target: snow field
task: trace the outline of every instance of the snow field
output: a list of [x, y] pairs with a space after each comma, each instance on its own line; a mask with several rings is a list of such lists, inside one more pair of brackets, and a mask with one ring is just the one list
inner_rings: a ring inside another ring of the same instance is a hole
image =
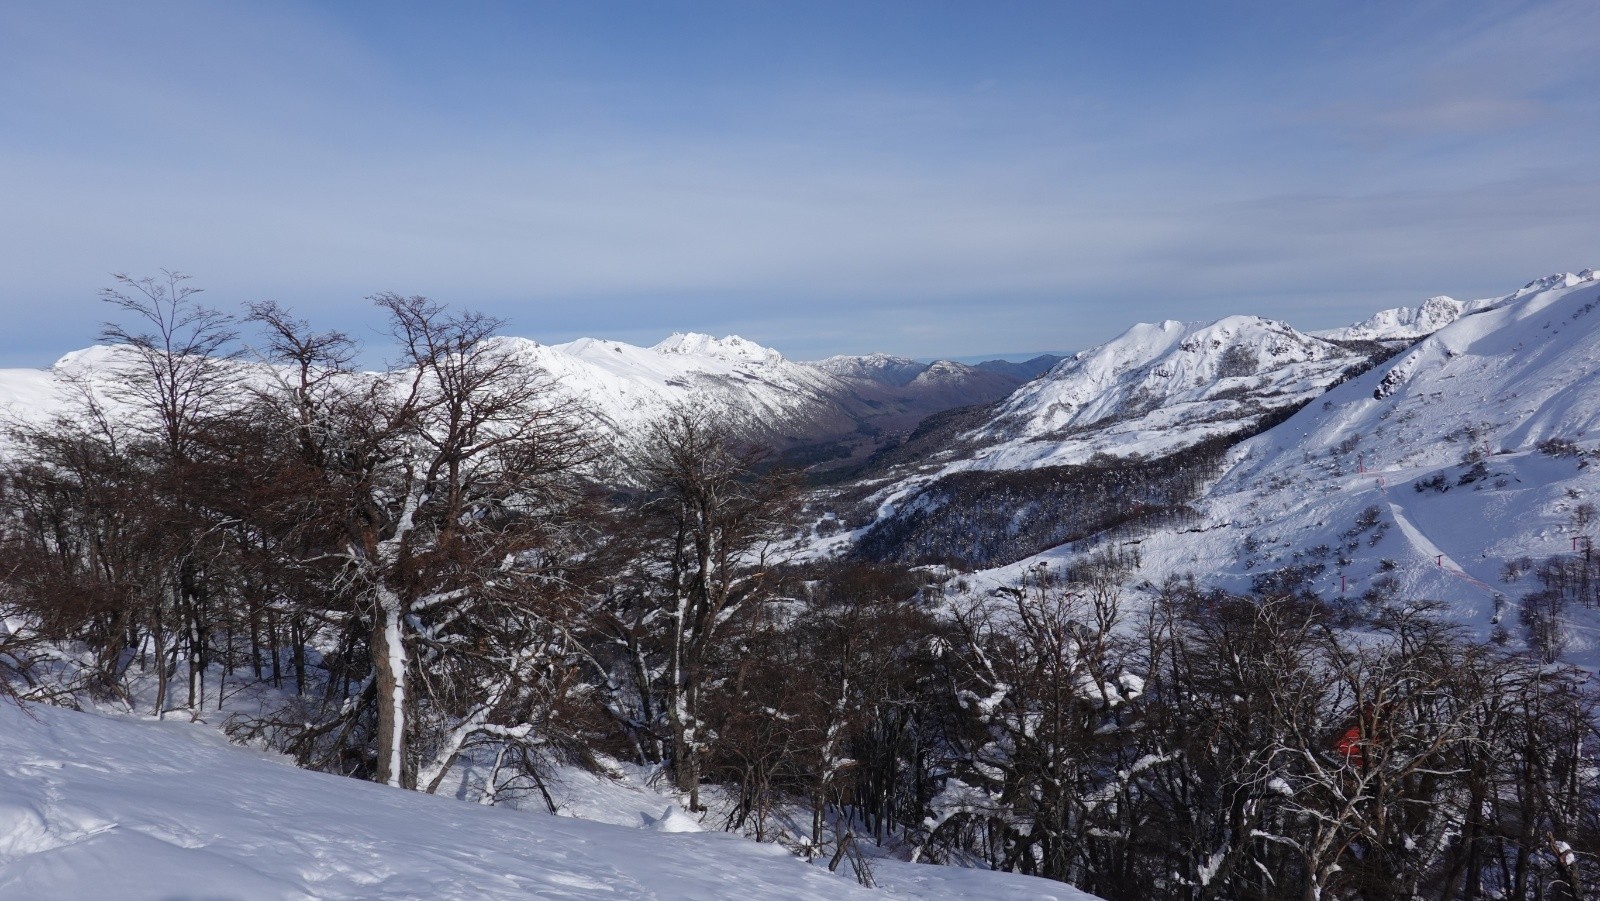
[[202, 725], [135, 719], [0, 702], [0, 898], [245, 899], [410, 898], [420, 899], [549, 898], [685, 899], [1002, 898], [1079, 901], [1088, 897], [1064, 885], [1010, 875], [932, 866], [875, 866], [881, 889], [871, 890], [794, 858], [781, 848], [714, 831], [697, 832], [687, 814], [664, 812], [651, 829], [626, 827], [479, 805], [296, 769], [282, 759], [227, 744], [220, 734]]

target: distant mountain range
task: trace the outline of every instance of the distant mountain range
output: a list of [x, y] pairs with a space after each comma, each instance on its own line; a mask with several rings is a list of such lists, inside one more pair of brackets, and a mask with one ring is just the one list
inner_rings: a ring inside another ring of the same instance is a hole
[[[879, 354], [806, 363], [786, 360], [779, 352], [733, 335], [721, 338], [695, 333], [677, 333], [649, 348], [589, 337], [554, 346], [515, 336], [492, 340], [553, 376], [556, 389], [579, 400], [603, 432], [625, 444], [638, 435], [642, 425], [676, 404], [713, 410], [726, 417], [751, 440], [769, 443], [805, 465], [836, 466], [865, 456], [897, 433], [909, 430], [930, 414], [955, 407], [993, 403], [1059, 360], [1045, 355], [1023, 363], [991, 361], [975, 366], [947, 361], [927, 363]], [[114, 370], [118, 355], [112, 347], [96, 347], [68, 354], [49, 370], [0, 370], [0, 405], [23, 413], [56, 408], [62, 376]]]
[[[1543, 277], [1505, 296], [1469, 301], [1433, 298], [1416, 307], [1384, 311], [1359, 324], [1309, 335], [1272, 320], [1233, 316], [1208, 324], [1165, 323], [1136, 326], [1108, 344], [1079, 353], [981, 414], [923, 431], [921, 445], [881, 455], [862, 492], [840, 498], [867, 516], [824, 546], [907, 560], [986, 560], [984, 578], [1004, 582], [1041, 563], [1068, 564], [1097, 547], [1137, 547], [1148, 585], [1175, 574], [1233, 590], [1309, 591], [1359, 604], [1395, 597], [1448, 602], [1450, 615], [1483, 638], [1518, 626], [1523, 598], [1561, 590], [1563, 557], [1586, 552], [1600, 532], [1595, 499], [1600, 496], [1600, 406], [1600, 272]], [[1574, 604], [1554, 638], [1569, 659], [1600, 665], [1600, 613]]]
[[[871, 546], [875, 554], [924, 560], [930, 547], [964, 547], [968, 563], [997, 566], [996, 579], [1035, 557], [1066, 560], [1114, 534], [1140, 543], [1151, 574], [1193, 572], [1237, 587], [1292, 565], [1319, 591], [1398, 590], [1459, 603], [1464, 616], [1486, 629], [1503, 621], [1505, 598], [1525, 588], [1517, 579], [1496, 584], [1508, 562], [1569, 548], [1595, 530], [1600, 424], [1600, 274], [1587, 270], [1542, 277], [1505, 296], [1466, 301], [1443, 297], [1384, 311], [1348, 327], [1309, 333], [1257, 316], [1135, 325], [1113, 340], [1065, 358], [1044, 355], [1026, 362], [926, 363], [879, 353], [798, 363], [742, 338], [677, 333], [649, 349], [595, 338], [552, 346], [521, 338], [494, 339], [554, 376], [557, 389], [583, 401], [598, 425], [626, 445], [646, 422], [674, 404], [719, 410], [747, 434], [842, 487], [816, 503], [835, 507], [848, 526], [813, 550], [840, 554]], [[101, 347], [68, 354], [50, 370], [0, 370], [0, 406], [24, 414], [57, 409], [63, 376], [113, 372], [117, 351]], [[988, 525], [975, 525], [965, 505], [982, 505]]]

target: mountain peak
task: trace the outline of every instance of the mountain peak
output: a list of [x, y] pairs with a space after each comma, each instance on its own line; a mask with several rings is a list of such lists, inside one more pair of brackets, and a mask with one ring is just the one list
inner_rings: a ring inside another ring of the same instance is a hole
[[906, 358], [879, 352], [861, 356], [839, 355], [806, 364], [844, 378], [862, 379], [898, 387], [908, 384], [928, 369], [928, 365]]
[[732, 362], [747, 362], [765, 364], [783, 362], [783, 357], [779, 352], [735, 335], [718, 338], [707, 334], [694, 332], [676, 332], [651, 348], [655, 352], [665, 354], [679, 354], [705, 356]]
[[67, 372], [111, 369], [134, 361], [137, 357], [132, 347], [124, 344], [98, 344], [66, 353], [49, 368], [56, 372]]
[[1594, 270], [1590, 269], [1576, 275], [1564, 272], [1551, 274], [1531, 281], [1514, 293], [1512, 297], [1519, 297], [1556, 288], [1563, 288], [1575, 286], [1593, 278]]
[[922, 365], [911, 359], [882, 352], [875, 352], [863, 355], [835, 355], [811, 364], [825, 369], [834, 366], [855, 365], [871, 367], [878, 367], [912, 365]]
[[967, 437], [994, 444], [975, 465], [984, 468], [1018, 468], [1080, 462], [1103, 448], [1154, 454], [1208, 436], [1235, 430], [1270, 411], [1310, 400], [1358, 358], [1353, 352], [1297, 331], [1283, 322], [1252, 315], [1233, 315], [1211, 322], [1184, 323], [1173, 320], [1135, 325], [1110, 342], [1075, 354], [1042, 377], [1021, 387], [999, 407], [993, 419]]

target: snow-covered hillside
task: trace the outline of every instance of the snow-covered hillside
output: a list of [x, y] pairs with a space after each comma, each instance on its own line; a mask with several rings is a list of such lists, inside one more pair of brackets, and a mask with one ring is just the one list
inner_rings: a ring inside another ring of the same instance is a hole
[[770, 437], [847, 433], [854, 429], [860, 411], [850, 383], [817, 368], [789, 361], [776, 351], [733, 336], [718, 339], [704, 334], [678, 333], [648, 349], [614, 341], [586, 338], [565, 344], [545, 345], [522, 337], [497, 339], [528, 361], [554, 376], [557, 388], [577, 398], [613, 433], [622, 437], [636, 435], [640, 426], [676, 404], [723, 412], [740, 427]]
[[889, 385], [900, 386], [906, 385], [928, 369], [928, 365], [911, 359], [879, 353], [864, 355], [840, 355], [813, 362], [812, 366], [842, 377], [879, 382]]
[[[720, 339], [700, 334], [678, 333], [650, 348], [588, 338], [554, 346], [523, 338], [492, 338], [497, 345], [553, 376], [555, 389], [577, 398], [598, 421], [619, 435], [636, 434], [638, 426], [676, 404], [721, 409], [742, 424], [767, 430], [853, 427], [852, 415], [843, 408], [851, 402], [851, 384], [812, 366], [787, 361], [776, 351], [733, 336]], [[49, 370], [0, 370], [0, 403], [22, 414], [59, 409], [62, 389], [69, 378], [115, 378], [117, 368], [132, 359], [113, 346], [98, 346], [66, 354]]]
[[1116, 339], [1061, 361], [1052, 370], [1020, 387], [983, 418], [951, 435], [924, 428], [926, 447], [904, 455], [912, 465], [893, 464], [877, 491], [878, 517], [893, 516], [926, 487], [962, 472], [1000, 472], [1079, 464], [1098, 458], [1161, 457], [1217, 436], [1235, 435], [1260, 426], [1267, 418], [1304, 403], [1369, 361], [1367, 355], [1299, 332], [1283, 323], [1251, 316], [1233, 316], [1209, 323], [1136, 324]]
[[[1498, 581], [1507, 560], [1569, 551], [1582, 533], [1574, 511], [1600, 488], [1600, 475], [1578, 456], [1550, 456], [1538, 448], [1551, 438], [1570, 442], [1581, 450], [1594, 450], [1600, 404], [1600, 281], [1591, 272], [1546, 280], [1437, 332], [1388, 364], [1336, 390], [1278, 428], [1238, 448], [1237, 462], [1215, 488], [1207, 506], [1235, 521], [1245, 537], [1311, 549], [1351, 528], [1367, 507], [1380, 509], [1379, 525], [1394, 524], [1392, 537], [1362, 541], [1343, 570], [1346, 588], [1366, 589], [1380, 574], [1382, 559], [1396, 560], [1393, 576], [1410, 596], [1454, 599], [1466, 617], [1484, 625], [1493, 618], [1493, 594], [1515, 595], [1526, 587]], [[1336, 590], [1337, 567], [1330, 566], [1319, 587]]]
[[[1203, 582], [1245, 591], [1269, 573], [1286, 573], [1328, 598], [1389, 597], [1446, 601], [1455, 617], [1485, 638], [1500, 626], [1516, 632], [1518, 599], [1538, 586], [1529, 565], [1581, 550], [1600, 533], [1594, 502], [1600, 491], [1600, 468], [1590, 462], [1600, 450], [1600, 273], [1589, 271], [1543, 279], [1455, 321], [1386, 363], [1333, 389], [1279, 426], [1232, 449], [1224, 475], [1196, 502], [1201, 522], [1139, 537], [1144, 577], [1158, 584], [1164, 575], [1194, 573]], [[1600, 634], [1589, 612], [1574, 611], [1564, 650], [1576, 659], [1600, 663]], [[987, 574], [1002, 581], [1043, 560], [1071, 560], [1076, 549], [1062, 548]]]
[[1339, 328], [1310, 332], [1313, 336], [1329, 340], [1356, 341], [1412, 341], [1428, 335], [1453, 322], [1469, 311], [1476, 311], [1471, 305], [1440, 294], [1428, 299], [1416, 307], [1399, 307], [1381, 311], [1359, 323]]
[[991, 421], [962, 437], [984, 447], [969, 461], [954, 468], [1009, 469], [1080, 462], [1097, 453], [1154, 456], [1259, 422], [1275, 411], [1295, 407], [1316, 396], [1367, 358], [1332, 341], [1411, 342], [1438, 331], [1459, 319], [1594, 281], [1594, 270], [1540, 278], [1505, 296], [1463, 302], [1440, 296], [1419, 305], [1381, 311], [1364, 322], [1340, 329], [1305, 334], [1281, 322], [1253, 316], [1232, 316], [1210, 323], [1137, 324], [1118, 338], [1065, 359], [1043, 377], [1019, 389], [998, 407]]
[[[7, 425], [27, 422], [38, 423], [68, 412], [81, 410], [83, 402], [89, 397], [111, 419], [120, 419], [131, 414], [119, 398], [118, 388], [125, 386], [142, 367], [139, 357], [127, 346], [95, 345], [64, 354], [48, 369], [0, 369], [0, 453], [8, 446]], [[260, 385], [270, 375], [267, 367], [239, 363], [238, 371], [242, 379]]]
[[998, 408], [991, 421], [963, 437], [984, 446], [970, 462], [954, 464], [954, 468], [1014, 469], [1082, 462], [1095, 454], [1157, 456], [1215, 435], [1242, 430], [1277, 410], [1306, 402], [1363, 358], [1359, 354], [1299, 332], [1283, 323], [1251, 316], [1232, 316], [1210, 323], [1137, 324], [1114, 340], [1064, 360], [1043, 377], [1020, 388]]
[[281, 760], [232, 746], [208, 726], [157, 722], [0, 702], [0, 897], [48, 901], [94, 898], [361, 899], [613, 898], [698, 899], [991, 898], [1081, 901], [1090, 897], [1062, 884], [1014, 875], [929, 865], [876, 863], [873, 872], [882, 888], [875, 891], [796, 859], [780, 848], [713, 831], [701, 832], [682, 812], [640, 818], [639, 829], [489, 807], [296, 769]]
[[1283, 323], [1252, 316], [1232, 316], [1210, 323], [1137, 324], [1114, 340], [1069, 357], [988, 411], [969, 411], [923, 424], [905, 444], [877, 457], [876, 483], [850, 516], [865, 529], [827, 541], [826, 552], [836, 552], [852, 542], [869, 557], [915, 562], [940, 560], [962, 566], [983, 565], [1028, 555], [1059, 541], [1098, 531], [1126, 518], [1125, 504], [1110, 497], [1108, 476], [1088, 476], [1084, 463], [1108, 472], [1118, 467], [1141, 488], [1137, 503], [1174, 511], [1186, 504], [1194, 482], [1179, 465], [1153, 468], [1150, 463], [1205, 446], [1188, 461], [1207, 468], [1226, 442], [1261, 429], [1372, 364], [1382, 350], [1355, 349], [1308, 336]]
[[1590, 279], [1594, 270], [1586, 270], [1577, 274], [1561, 273], [1537, 279], [1508, 295], [1468, 301], [1459, 301], [1444, 295], [1432, 297], [1415, 307], [1400, 307], [1380, 311], [1362, 322], [1339, 328], [1308, 332], [1313, 336], [1329, 340], [1352, 341], [1412, 342], [1432, 334], [1462, 317], [1491, 309], [1531, 294], [1574, 286]]

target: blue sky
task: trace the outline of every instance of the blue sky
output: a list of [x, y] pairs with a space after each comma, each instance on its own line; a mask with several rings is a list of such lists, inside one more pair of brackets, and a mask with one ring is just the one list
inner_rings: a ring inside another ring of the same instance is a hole
[[1592, 51], [1600, 10], [1594, 2], [1167, 3], [703, 2], [693, 3], [75, 3], [0, 4], [0, 366], [38, 366], [91, 341], [104, 314], [94, 296], [114, 272], [185, 271], [217, 308], [274, 298], [320, 324], [364, 334], [377, 325], [364, 298], [381, 290], [423, 295], [508, 318], [511, 332], [555, 343], [587, 334], [650, 344], [676, 329], [741, 334], [800, 358], [881, 350], [921, 357], [1077, 349], [1108, 339], [1135, 321], [1257, 313], [1316, 329], [1443, 292], [1462, 298], [1504, 293], [1539, 275], [1600, 265], [1600, 77]]

